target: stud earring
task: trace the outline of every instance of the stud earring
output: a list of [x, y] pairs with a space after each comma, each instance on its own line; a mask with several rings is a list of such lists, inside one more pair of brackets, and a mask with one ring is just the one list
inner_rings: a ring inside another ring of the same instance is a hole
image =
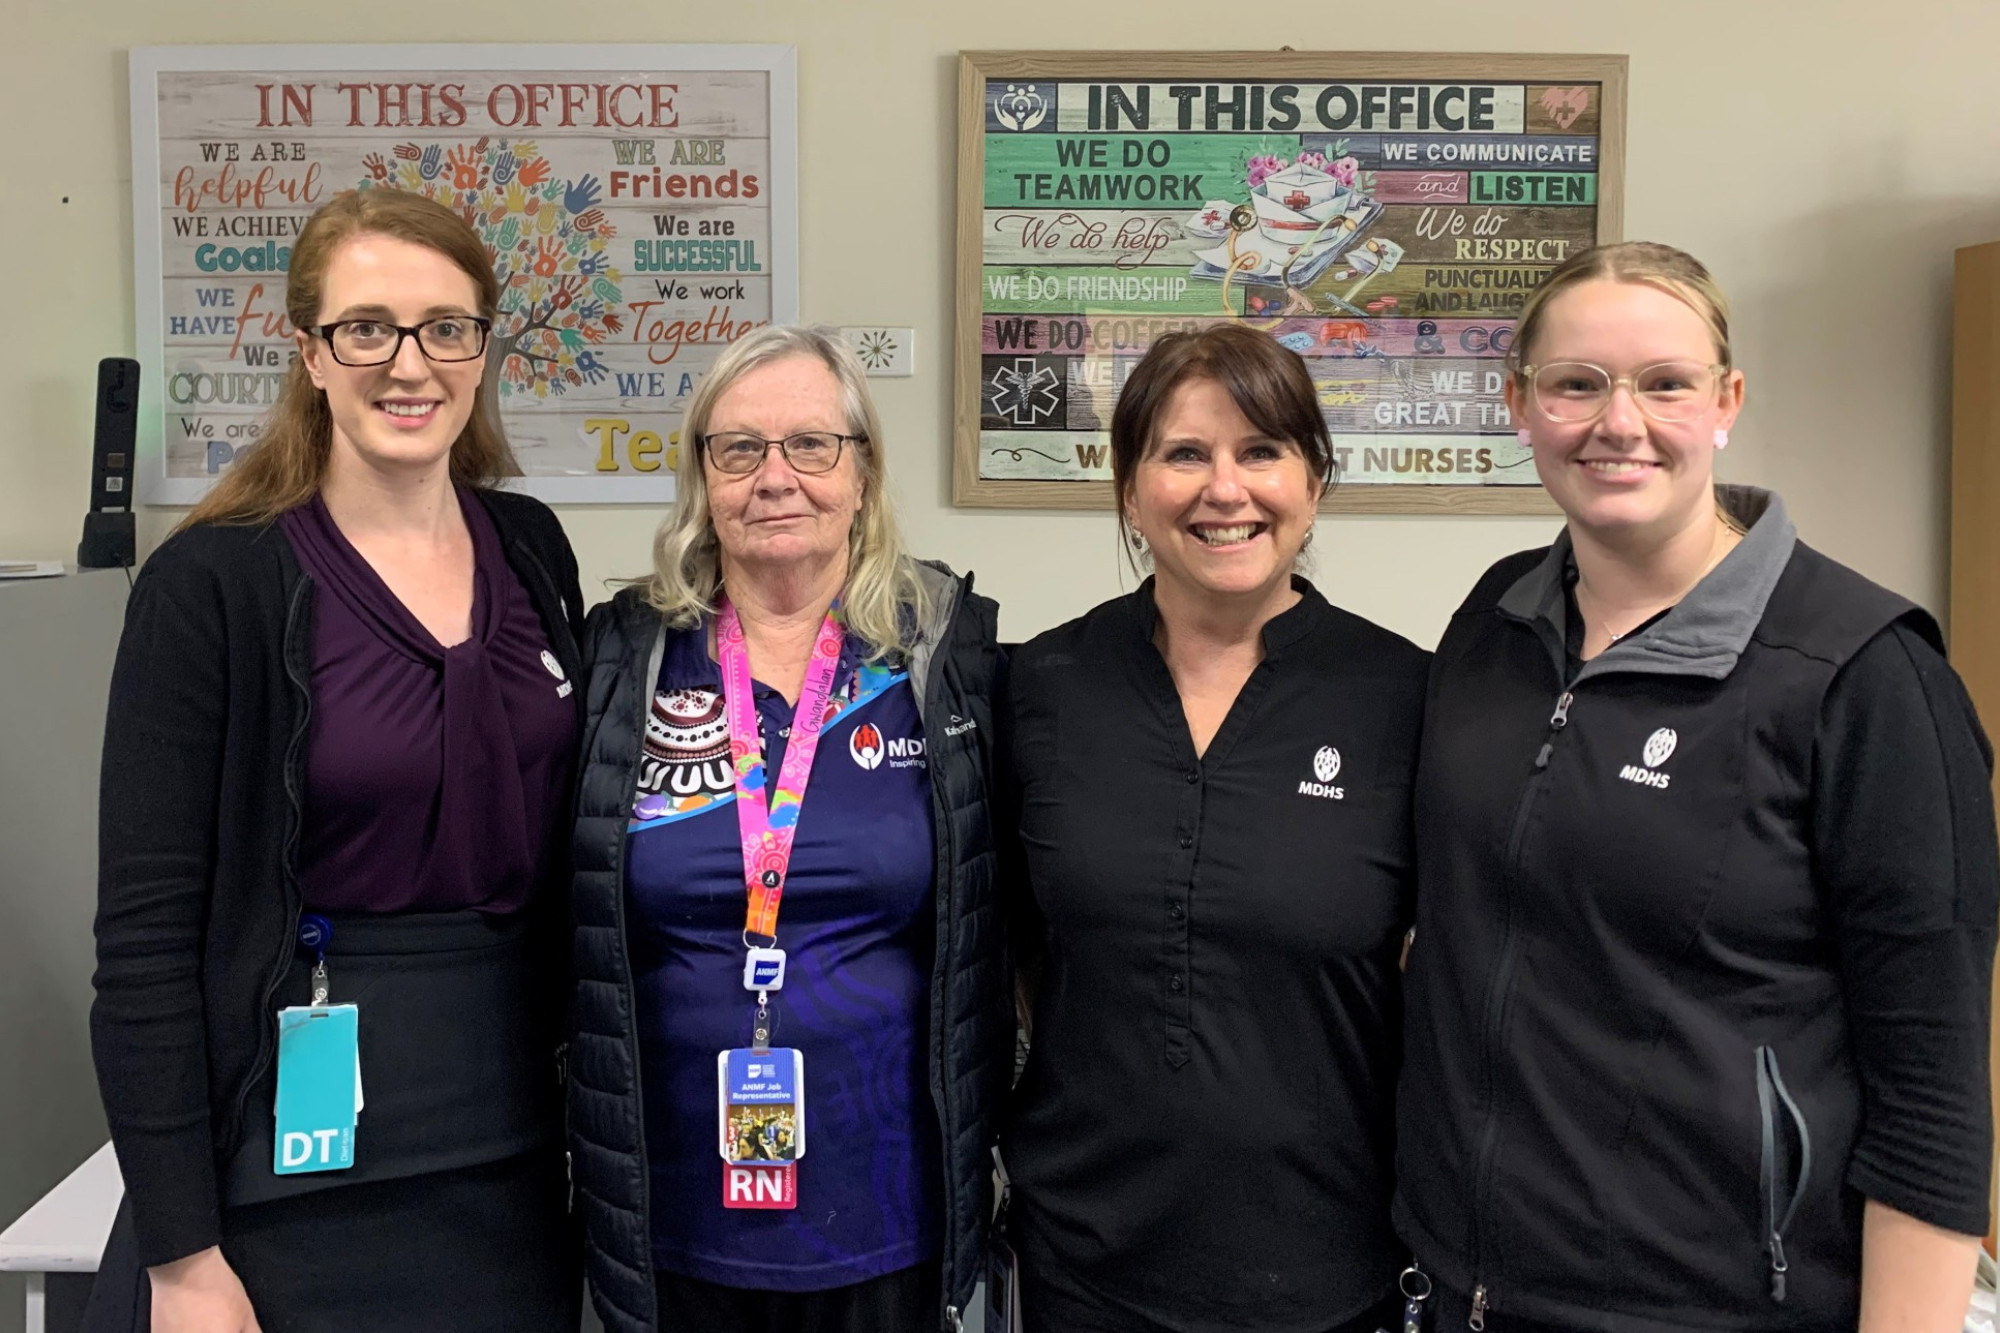
[[1525, 428], [1521, 428], [1516, 431], [1516, 436], [1519, 443], [1523, 448], [1528, 448], [1532, 447], [1532, 439], [1531, 432]]
[[1718, 428], [1713, 432], [1713, 445], [1718, 450], [1726, 449], [1729, 442], [1729, 434], [1727, 430]]

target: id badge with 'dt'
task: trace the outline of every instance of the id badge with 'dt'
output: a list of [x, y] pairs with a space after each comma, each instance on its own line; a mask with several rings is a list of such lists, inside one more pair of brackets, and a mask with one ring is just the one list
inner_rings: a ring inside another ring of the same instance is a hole
[[274, 1173], [284, 1175], [350, 1169], [354, 1163], [354, 1139], [360, 1100], [358, 1061], [358, 1007], [347, 1005], [289, 1007], [279, 1012]]

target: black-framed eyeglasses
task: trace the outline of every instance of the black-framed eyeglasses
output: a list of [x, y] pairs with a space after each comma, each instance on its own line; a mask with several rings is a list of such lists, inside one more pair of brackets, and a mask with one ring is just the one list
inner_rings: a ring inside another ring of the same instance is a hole
[[702, 436], [701, 442], [711, 463], [721, 472], [738, 475], [755, 472], [762, 466], [770, 448], [777, 447], [790, 467], [801, 474], [822, 474], [837, 466], [844, 444], [865, 442], [866, 437], [828, 432], [801, 432], [779, 439], [767, 439], [743, 432], [723, 432]]
[[359, 319], [342, 320], [311, 327], [309, 331], [326, 341], [336, 362], [351, 368], [388, 364], [396, 359], [405, 338], [414, 337], [423, 355], [435, 362], [461, 362], [475, 360], [484, 355], [491, 321], [482, 317], [466, 315], [445, 315], [412, 326], [399, 326], [381, 320]]

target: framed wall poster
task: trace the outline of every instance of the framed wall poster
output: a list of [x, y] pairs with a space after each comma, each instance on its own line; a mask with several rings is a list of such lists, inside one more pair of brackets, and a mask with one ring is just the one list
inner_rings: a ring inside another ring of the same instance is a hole
[[969, 52], [961, 56], [954, 502], [977, 507], [1110, 508], [1109, 420], [1119, 387], [1154, 339], [1168, 331], [1233, 320], [1264, 330], [1308, 361], [1333, 438], [1341, 474], [1323, 509], [1384, 512], [1553, 513], [1501, 398], [1514, 319], [1534, 286], [1570, 253], [1621, 236], [1626, 59], [1621, 56], [1282, 52], [1260, 53]]
[[291, 244], [315, 208], [343, 189], [399, 188], [430, 195], [465, 215], [485, 241], [504, 289], [486, 368], [529, 492], [553, 503], [659, 503], [670, 499], [679, 420], [695, 382], [728, 342], [761, 324], [798, 318], [795, 52], [789, 46], [330, 45], [136, 48], [131, 54], [137, 334], [144, 374], [139, 447], [140, 496], [149, 503], [191, 504], [256, 436], [294, 354], [283, 294]]

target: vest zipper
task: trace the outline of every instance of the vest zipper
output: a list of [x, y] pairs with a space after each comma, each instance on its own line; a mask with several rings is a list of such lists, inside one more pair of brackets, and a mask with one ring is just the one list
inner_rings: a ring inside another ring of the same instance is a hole
[[[284, 768], [284, 787], [291, 810], [281, 856], [281, 890], [290, 918], [284, 945], [263, 990], [260, 1009], [267, 1014], [290, 966], [298, 934], [298, 922], [303, 910], [302, 894], [297, 881], [296, 861], [303, 820], [303, 795], [299, 779], [309, 732], [312, 707], [309, 672], [303, 678], [291, 651], [305, 602], [312, 592], [312, 577], [302, 574], [290, 597], [281, 642], [281, 654], [287, 677], [299, 695], [300, 707], [297, 721], [287, 744]], [[244, 1109], [251, 1090], [270, 1066], [274, 1053], [274, 1023], [261, 1024], [258, 1053], [246, 1080], [238, 1087], [231, 1116], [226, 1126], [227, 1142], [220, 1147], [230, 1154], [241, 1144]]]
[[1512, 824], [1507, 855], [1509, 874], [1500, 959], [1488, 991], [1482, 1025], [1485, 1066], [1485, 1121], [1475, 1168], [1473, 1208], [1471, 1218], [1473, 1269], [1476, 1283], [1467, 1325], [1476, 1333], [1484, 1331], [1489, 1288], [1476, 1278], [1484, 1258], [1484, 1220], [1488, 1212], [1498, 1134], [1496, 1073], [1507, 998], [1520, 949], [1515, 923], [1515, 883], [1520, 879], [1522, 853], [1528, 821], [1541, 788], [1540, 777], [1545, 772], [1560, 734], [1566, 728], [1575, 694], [1566, 689], [1559, 695]]
[[[956, 1274], [956, 1186], [950, 1160], [954, 1129], [946, 1044], [951, 1020], [950, 998], [953, 948], [952, 869], [956, 864], [952, 821], [939, 789], [942, 746], [932, 754], [928, 769], [937, 841], [934, 892], [937, 898], [938, 926], [932, 981], [939, 999], [933, 1007], [933, 1086], [939, 1114], [945, 1210], [944, 1293], [949, 1300]], [[946, 691], [946, 660], [940, 650], [932, 655], [933, 678], [941, 697]], [[927, 699], [918, 700], [928, 746], [931, 733], [930, 719], [943, 713], [942, 705], [926, 710]], [[943, 1324], [955, 1333], [962, 1327], [957, 1306], [946, 1304]], [[942, 650], [949, 633], [948, 623], [937, 649]]]
[[[643, 754], [645, 731], [657, 682], [645, 669], [651, 664], [651, 645], [639, 657], [635, 762], [626, 770], [617, 789], [620, 812], [612, 857], [614, 923], [617, 932], [627, 1016], [626, 1035], [632, 1078], [632, 1092], [636, 1126], [635, 1151], [638, 1159], [639, 1213], [650, 1244], [651, 1209], [650, 1169], [646, 1153], [646, 1138], [635, 988], [633, 984], [624, 899], [624, 869], [629, 833], [626, 828], [636, 778], [637, 756]], [[640, 1264], [648, 1291], [647, 1322], [656, 1321], [657, 1295], [652, 1263]], [[657, 626], [654, 633], [663, 641], [664, 625]], [[578, 774], [579, 803], [583, 774]], [[564, 1097], [567, 1112], [567, 1088]]]
[[[1811, 1135], [1802, 1112], [1783, 1081], [1776, 1052], [1771, 1046], [1758, 1046], [1755, 1051], [1757, 1086], [1761, 1123], [1760, 1174], [1760, 1200], [1770, 1274], [1769, 1293], [1774, 1303], [1785, 1303], [1788, 1293], [1788, 1266], [1782, 1236], [1790, 1226], [1804, 1199], [1811, 1171]], [[1780, 1215], [1781, 1191], [1779, 1171], [1780, 1139], [1778, 1116], [1780, 1108], [1791, 1118], [1799, 1144], [1796, 1178], [1789, 1202]]]

